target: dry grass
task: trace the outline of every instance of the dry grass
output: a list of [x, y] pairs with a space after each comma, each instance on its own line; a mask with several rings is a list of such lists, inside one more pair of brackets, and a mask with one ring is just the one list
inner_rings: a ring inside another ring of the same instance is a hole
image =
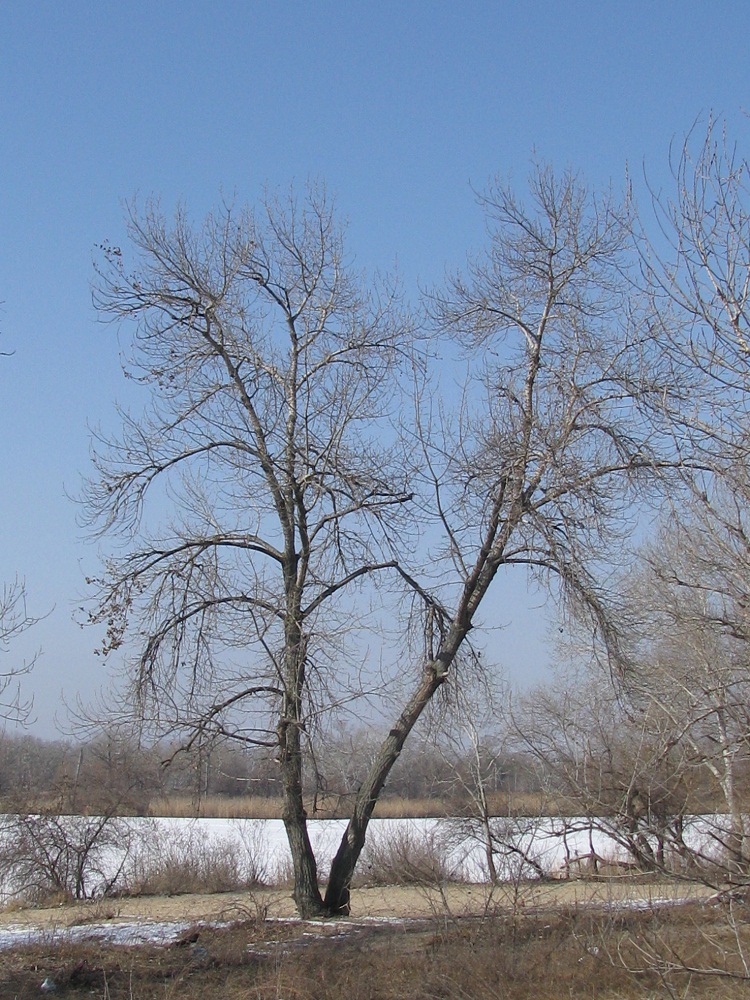
[[[235, 819], [281, 819], [283, 804], [282, 797], [243, 796], [239, 797], [212, 795], [202, 798], [199, 802], [187, 796], [172, 796], [155, 800], [149, 805], [149, 815], [156, 817], [209, 817]], [[405, 799], [393, 797], [379, 801], [374, 814], [380, 818], [419, 818], [451, 815], [456, 804], [435, 799]], [[332, 796], [305, 803], [310, 819], [348, 818], [351, 802], [350, 797]]]
[[372, 832], [362, 853], [355, 878], [357, 883], [365, 885], [397, 886], [434, 886], [456, 881], [456, 873], [451, 869], [444, 834], [439, 830], [407, 828]]
[[[197, 800], [188, 796], [171, 796], [153, 800], [148, 808], [151, 817], [209, 817], [233, 819], [276, 819], [282, 816], [283, 799], [279, 797], [210, 795]], [[416, 799], [393, 796], [379, 799], [374, 812], [375, 817], [390, 819], [460, 816], [471, 810], [469, 802], [437, 798], [424, 798]], [[497, 816], [525, 816], [578, 814], [575, 804], [562, 798], [551, 799], [538, 793], [498, 793], [489, 797], [490, 812]], [[306, 807], [310, 818], [347, 818], [350, 812], [351, 796], [330, 796], [308, 801]]]
[[[282, 816], [283, 799], [279, 796], [259, 796], [253, 795], [233, 796], [214, 794], [198, 799], [189, 795], [172, 795], [151, 799], [145, 814], [154, 818], [173, 818], [278, 819]], [[564, 797], [531, 792], [493, 793], [487, 799], [492, 816], [559, 816], [580, 814], [581, 804]], [[377, 818], [426, 818], [470, 815], [474, 808], [469, 801], [459, 798], [405, 798], [397, 796], [386, 796], [378, 801], [374, 814]], [[330, 795], [305, 802], [309, 818], [349, 818], [353, 796]], [[41, 794], [19, 806], [18, 802], [0, 799], [0, 812], [66, 812], [58, 800]], [[138, 814], [132, 806], [124, 803], [115, 811], [115, 815], [130, 816]], [[98, 814], [100, 809], [83, 807], [76, 810], [84, 815]]]
[[573, 910], [480, 921], [466, 920], [451, 924], [419, 923], [397, 927], [332, 923], [322, 927], [247, 922], [228, 929], [201, 929], [196, 943], [166, 948], [116, 948], [93, 944], [72, 946], [53, 941], [4, 954], [0, 974], [0, 996], [23, 1000], [40, 995], [40, 982], [49, 974], [67, 997], [94, 997], [103, 1000], [241, 1000], [353, 1000], [480, 1000], [558, 1000], [562, 997], [595, 1000], [630, 1000], [661, 997], [689, 997], [694, 1000], [737, 1000], [748, 995], [748, 983], [674, 973], [666, 977], [656, 971], [632, 972], [619, 960], [618, 953], [630, 961], [639, 955], [638, 943], [659, 942], [667, 930], [671, 936], [669, 946], [712, 961], [717, 955], [711, 936], [722, 915], [712, 912], [613, 916]]
[[149, 806], [149, 816], [159, 818], [206, 817], [232, 819], [275, 819], [281, 817], [282, 799], [273, 797], [249, 796], [236, 797], [213, 795], [197, 800], [188, 796], [171, 796], [164, 798], [154, 799]]
[[379, 799], [374, 810], [374, 817], [388, 819], [413, 818], [427, 818], [448, 816], [453, 814], [455, 807], [455, 803], [449, 800], [442, 800], [438, 798], [432, 798], [410, 799], [394, 796]]
[[248, 840], [241, 844], [229, 839], [211, 839], [202, 831], [191, 829], [171, 831], [168, 836], [157, 829], [130, 862], [122, 880], [123, 894], [165, 896], [189, 893], [223, 893], [257, 887], [268, 881], [268, 873], [264, 864], [262, 845]]

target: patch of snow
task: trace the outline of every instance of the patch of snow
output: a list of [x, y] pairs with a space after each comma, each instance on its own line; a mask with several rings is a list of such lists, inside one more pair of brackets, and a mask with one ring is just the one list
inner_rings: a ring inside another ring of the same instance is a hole
[[151, 922], [142, 920], [129, 922], [113, 922], [84, 924], [46, 929], [25, 925], [9, 925], [0, 929], [0, 951], [26, 945], [46, 944], [52, 946], [60, 941], [73, 942], [96, 940], [122, 947], [145, 945], [164, 947], [174, 943], [189, 929], [196, 926], [205, 927], [226, 927], [232, 924], [225, 922], [204, 922], [176, 921]]

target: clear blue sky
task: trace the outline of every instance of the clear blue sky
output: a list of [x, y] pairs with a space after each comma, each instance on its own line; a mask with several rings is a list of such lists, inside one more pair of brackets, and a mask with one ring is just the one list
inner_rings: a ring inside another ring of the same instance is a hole
[[[591, 183], [622, 185], [627, 162], [637, 178], [644, 162], [655, 185], [666, 184], [668, 145], [710, 110], [726, 114], [742, 143], [748, 129], [743, 109], [750, 108], [750, 3], [685, 0], [490, 2], [335, 2], [144, 0], [3, 0], [0, 4], [0, 348], [16, 352], [0, 362], [0, 580], [25, 575], [32, 612], [51, 612], [16, 653], [44, 650], [29, 688], [36, 692], [38, 732], [48, 733], [62, 693], [88, 692], [103, 679], [102, 665], [91, 653], [97, 637], [74, 624], [71, 615], [85, 590], [83, 576], [96, 568], [96, 548], [82, 539], [71, 500], [88, 468], [89, 424], [114, 426], [113, 403], [127, 392], [119, 371], [119, 347], [113, 328], [98, 324], [90, 300], [93, 249], [97, 242], [122, 239], [122, 201], [136, 195], [159, 194], [167, 210], [181, 199], [199, 217], [225, 193], [252, 202], [264, 187], [324, 178], [350, 224], [349, 248], [364, 269], [399, 267], [408, 289], [436, 279], [482, 240], [483, 227], [472, 193], [498, 172], [523, 185], [533, 151], [557, 165], [578, 167]], [[501, 618], [519, 620], [490, 650], [519, 680], [537, 674], [544, 662], [542, 617], [527, 648], [530, 618], [509, 594]]]

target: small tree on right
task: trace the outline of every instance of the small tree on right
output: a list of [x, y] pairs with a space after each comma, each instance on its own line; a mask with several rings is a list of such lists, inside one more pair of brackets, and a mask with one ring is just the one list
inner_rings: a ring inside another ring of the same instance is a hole
[[728, 867], [747, 868], [748, 848], [742, 784], [747, 771], [750, 730], [750, 589], [749, 454], [750, 442], [750, 163], [729, 136], [727, 123], [710, 117], [705, 129], [695, 126], [673, 160], [673, 196], [653, 198], [660, 240], [649, 239], [642, 222], [640, 233], [642, 290], [648, 296], [679, 391], [667, 394], [659, 407], [659, 418], [673, 435], [677, 449], [699, 457], [695, 465], [683, 464], [678, 491], [670, 492], [659, 538], [643, 552], [643, 571], [628, 597], [633, 609], [631, 634], [641, 647], [633, 662], [642, 664], [628, 680], [641, 696], [658, 702], [673, 718], [685, 745], [714, 775], [730, 818], [726, 852]]
[[[586, 853], [565, 859], [569, 871], [584, 859], [588, 868], [597, 873], [600, 863], [610, 859], [611, 845], [617, 845], [620, 858], [641, 871], [658, 872], [681, 870], [688, 861], [683, 835], [685, 818], [695, 800], [697, 769], [690, 765], [669, 721], [658, 705], [636, 705], [624, 698], [594, 662], [561, 668], [552, 683], [520, 695], [511, 713], [515, 743], [536, 761], [541, 776], [568, 814], [559, 820], [566, 845], [572, 837], [580, 842], [581, 834], [589, 834]], [[603, 837], [607, 847], [597, 849], [595, 842]]]
[[[630, 621], [630, 668], [620, 687], [634, 709], [655, 714], [668, 731], [670, 744], [681, 748], [684, 761], [692, 771], [710, 775], [715, 789], [705, 806], [727, 816], [716, 823], [711, 861], [719, 866], [720, 876], [745, 881], [750, 871], [745, 785], [750, 771], [750, 655], [746, 592], [749, 551], [742, 552], [735, 546], [744, 529], [737, 523], [733, 532], [727, 519], [721, 524], [717, 511], [729, 512], [716, 496], [721, 487], [716, 481], [710, 514], [703, 503], [687, 502], [661, 531], [656, 542], [644, 548], [639, 569], [627, 591]], [[735, 494], [730, 503], [739, 514], [738, 498]]]
[[670, 195], [654, 194], [652, 218], [640, 217], [634, 230], [642, 264], [637, 284], [647, 302], [654, 330], [662, 346], [664, 364], [672, 373], [662, 397], [643, 397], [655, 426], [674, 441], [677, 474], [667, 483], [655, 539], [643, 549], [635, 572], [621, 580], [616, 656], [622, 669], [616, 676], [618, 696], [631, 710], [657, 718], [687, 773], [712, 775], [715, 794], [702, 821], [707, 837], [689, 843], [692, 876], [724, 891], [717, 898], [723, 905], [712, 920], [696, 917], [693, 948], [684, 951], [684, 925], [661, 925], [650, 943], [640, 942], [638, 967], [658, 972], [669, 986], [673, 973], [749, 980], [750, 954], [746, 932], [749, 874], [746, 783], [750, 753], [750, 678], [748, 594], [750, 551], [748, 452], [750, 438], [750, 162], [729, 136], [726, 122], [711, 118], [704, 128], [696, 124], [672, 160], [674, 185]]

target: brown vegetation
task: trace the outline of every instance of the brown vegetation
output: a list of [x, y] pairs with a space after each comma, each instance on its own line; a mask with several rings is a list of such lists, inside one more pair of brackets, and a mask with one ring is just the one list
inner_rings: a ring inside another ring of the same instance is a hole
[[[0, 811], [10, 812], [26, 809], [54, 810], [65, 813], [171, 816], [215, 816], [225, 818], [279, 818], [283, 801], [270, 754], [261, 748], [249, 751], [218, 744], [209, 756], [178, 754], [166, 743], [144, 748], [122, 735], [104, 731], [83, 741], [45, 741], [26, 734], [0, 733]], [[466, 792], [468, 763], [459, 759], [446, 759], [424, 740], [417, 740], [403, 753], [376, 808], [375, 815], [384, 818], [439, 816], [462, 814], [471, 804]], [[326, 756], [317, 754], [318, 781], [305, 788], [304, 802], [309, 817], [337, 818], [350, 816], [360, 762], [373, 750], [373, 738], [364, 731], [328, 739]], [[548, 793], [543, 801], [538, 794], [539, 776], [523, 755], [492, 752], [497, 762], [486, 788], [493, 810], [500, 816], [515, 812], [564, 811], [564, 805]]]
[[[105, 733], [81, 742], [45, 741], [26, 734], [0, 733], [0, 812], [29, 810], [87, 814], [142, 815], [157, 817], [280, 818], [283, 803], [268, 755], [262, 751], [244, 752], [217, 745], [209, 760], [180, 755], [164, 767], [172, 752], [169, 746], [139, 747], [129, 740]], [[418, 740], [405, 750], [373, 812], [379, 818], [410, 818], [465, 815], [473, 812], [471, 762], [466, 756], [435, 753], [435, 745]], [[589, 796], [561, 781], [553, 768], [523, 752], [503, 752], [487, 747], [479, 748], [492, 764], [484, 781], [489, 814], [496, 816], [581, 815], [591, 810]], [[306, 788], [305, 805], [309, 818], [347, 818], [350, 814], [354, 790], [352, 758], [368, 754], [372, 741], [366, 732], [329, 739], [324, 788]], [[683, 808], [689, 813], [722, 811], [722, 792], [706, 769], [692, 771]], [[601, 816], [612, 812], [613, 802], [599, 797], [595, 805]]]
[[[279, 796], [235, 796], [209, 795], [198, 800], [185, 795], [171, 795], [150, 801], [148, 814], [155, 817], [211, 817], [233, 819], [267, 819], [280, 818], [283, 802]], [[442, 799], [438, 796], [412, 798], [393, 795], [380, 798], [373, 816], [384, 819], [444, 817], [465, 815], [470, 805], [465, 798]], [[553, 797], [537, 792], [497, 793], [488, 796], [491, 816], [550, 816], [575, 814], [577, 803], [562, 796]], [[309, 817], [319, 819], [345, 818], [348, 814], [348, 799], [341, 797], [322, 797], [307, 802]]]
[[189, 1000], [291, 998], [298, 1000], [337, 1000], [344, 997], [422, 1000], [449, 998], [493, 1000], [556, 1000], [560, 997], [616, 999], [687, 996], [726, 1000], [746, 995], [746, 983], [728, 978], [720, 982], [673, 969], [641, 971], [642, 942], [666, 954], [678, 950], [710, 964], [722, 942], [715, 936], [716, 916], [710, 909], [616, 915], [572, 909], [453, 922], [408, 922], [393, 926], [352, 922], [312, 926], [301, 923], [244, 922], [225, 928], [196, 928], [171, 947], [116, 948], [94, 943], [71, 945], [53, 939], [5, 954], [0, 974], [0, 993], [18, 1000], [39, 996], [40, 984], [48, 975], [65, 995], [128, 1000]]

